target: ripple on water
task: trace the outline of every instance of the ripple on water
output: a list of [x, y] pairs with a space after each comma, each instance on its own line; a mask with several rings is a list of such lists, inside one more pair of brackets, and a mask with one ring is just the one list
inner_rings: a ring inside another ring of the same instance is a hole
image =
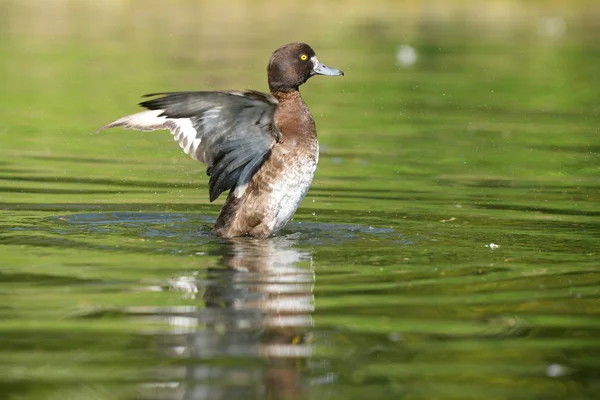
[[[181, 213], [106, 212], [101, 213], [82, 213], [51, 217], [47, 219], [57, 225], [66, 232], [70, 229], [74, 231], [85, 231], [101, 233], [122, 232], [125, 227], [136, 231], [138, 235], [149, 238], [172, 237], [187, 233], [186, 238], [192, 240], [215, 238], [209, 231], [215, 220], [214, 217], [193, 214]], [[289, 237], [307, 245], [334, 245], [358, 239], [384, 239], [397, 244], [412, 244], [412, 241], [392, 228], [386, 228], [353, 224], [328, 223], [316, 222], [299, 222], [291, 221], [277, 236]]]

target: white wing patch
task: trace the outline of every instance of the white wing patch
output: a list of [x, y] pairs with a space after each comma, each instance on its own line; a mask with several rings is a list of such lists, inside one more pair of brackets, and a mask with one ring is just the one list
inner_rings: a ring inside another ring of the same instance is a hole
[[[165, 129], [169, 130], [184, 152], [199, 161], [206, 162], [203, 152], [198, 152], [201, 142], [201, 138], [198, 138], [198, 133], [189, 118], [178, 118], [176, 119], [160, 116], [164, 110], [148, 110], [121, 118], [113, 122], [106, 125], [97, 131], [100, 132], [106, 129], [116, 127], [122, 127], [126, 129], [135, 129], [145, 131], [149, 131], [161, 129]], [[219, 111], [219, 106], [207, 111], [208, 118], [217, 118]]]
[[238, 198], [242, 197], [246, 190], [248, 186], [248, 183], [238, 186], [236, 186], [234, 192], [235, 197]]

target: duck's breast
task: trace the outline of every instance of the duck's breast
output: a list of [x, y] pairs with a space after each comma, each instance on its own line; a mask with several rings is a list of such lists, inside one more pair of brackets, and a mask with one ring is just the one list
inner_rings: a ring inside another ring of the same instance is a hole
[[292, 217], [300, 205], [312, 184], [313, 179], [316, 171], [319, 155], [319, 146], [316, 137], [311, 142], [308, 147], [303, 147], [301, 151], [293, 151], [287, 146], [275, 146], [272, 157], [281, 157], [283, 161], [280, 165], [280, 169], [278, 173], [272, 180], [270, 184], [271, 193], [269, 197], [267, 208], [272, 220], [272, 230], [274, 234], [281, 229]]

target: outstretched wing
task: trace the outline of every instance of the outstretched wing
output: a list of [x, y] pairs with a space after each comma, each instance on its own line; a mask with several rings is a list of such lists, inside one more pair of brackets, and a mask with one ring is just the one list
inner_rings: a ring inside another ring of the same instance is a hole
[[108, 128], [121, 127], [128, 129], [149, 130], [168, 129], [183, 150], [193, 158], [208, 165], [207, 173], [210, 177], [210, 202], [214, 200], [224, 191], [235, 187], [235, 196], [241, 197], [252, 177], [268, 157], [274, 144], [281, 139], [281, 134], [274, 121], [274, 113], [278, 103], [274, 97], [268, 94], [254, 91], [238, 91], [214, 92], [182, 92], [149, 94], [143, 97], [162, 96], [139, 103], [148, 110], [121, 118], [99, 129], [98, 132]]

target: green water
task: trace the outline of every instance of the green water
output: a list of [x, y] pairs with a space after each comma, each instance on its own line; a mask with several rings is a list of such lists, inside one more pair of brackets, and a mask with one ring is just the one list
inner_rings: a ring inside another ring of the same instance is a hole
[[[597, 3], [512, 2], [439, 4], [440, 12], [428, 12], [428, 2], [311, 3], [261, 2], [79, 2], [0, 1], [0, 139], [0, 399], [600, 399], [600, 29]], [[209, 204], [205, 168], [184, 155], [166, 132], [112, 131], [95, 135], [97, 127], [135, 110], [141, 94], [160, 91], [247, 88], [266, 90], [265, 67], [272, 50], [297, 39], [312, 44], [322, 62], [345, 71], [344, 78], [313, 77], [301, 90], [317, 121], [322, 154], [314, 185], [292, 222], [275, 239], [222, 241], [208, 233], [223, 199]], [[399, 45], [412, 45], [418, 57], [414, 65], [404, 66], [396, 60]]]

